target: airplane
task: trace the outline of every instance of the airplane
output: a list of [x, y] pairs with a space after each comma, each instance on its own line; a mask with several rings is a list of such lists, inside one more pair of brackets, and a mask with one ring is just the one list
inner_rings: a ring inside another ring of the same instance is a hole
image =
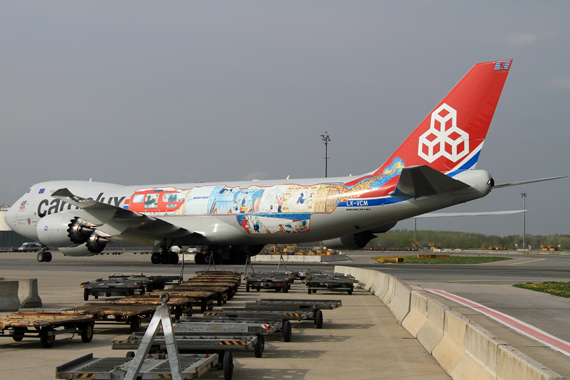
[[132, 244], [153, 246], [152, 264], [178, 264], [178, 254], [171, 251], [173, 246], [200, 246], [208, 248], [194, 256], [197, 264], [208, 263], [211, 257], [215, 263], [240, 264], [258, 253], [267, 244], [290, 244], [320, 241], [332, 249], [360, 249], [378, 234], [391, 230], [399, 221], [486, 196], [496, 186], [493, 178], [487, 171], [475, 169], [485, 139], [513, 60], [477, 63], [469, 71], [384, 163], [376, 170], [359, 176], [290, 180], [275, 180], [133, 186], [87, 181], [53, 181], [34, 184], [5, 214], [6, 223], [19, 234], [39, 242], [43, 248], [38, 254], [38, 262], [50, 262], [52, 257], [49, 249], [56, 249], [68, 256], [90, 256], [102, 253], [107, 244]]

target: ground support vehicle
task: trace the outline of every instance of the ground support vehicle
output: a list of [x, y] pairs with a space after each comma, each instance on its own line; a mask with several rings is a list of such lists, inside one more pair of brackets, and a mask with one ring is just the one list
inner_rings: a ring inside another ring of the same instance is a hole
[[183, 282], [178, 286], [182, 287], [187, 286], [212, 286], [216, 287], [223, 286], [229, 288], [228, 295], [228, 299], [232, 299], [237, 292], [239, 288], [240, 282], [235, 280], [229, 279], [219, 279], [197, 278], [193, 278]]
[[313, 299], [261, 299], [254, 302], [248, 302], [244, 305], [247, 308], [263, 309], [280, 308], [285, 308], [292, 307], [298, 309], [309, 309], [313, 310], [326, 309], [335, 309], [342, 306], [342, 300]]
[[177, 329], [181, 331], [201, 331], [205, 332], [212, 331], [235, 332], [246, 332], [267, 335], [281, 331], [285, 342], [291, 341], [292, 335], [291, 323], [287, 320], [283, 320], [281, 317], [277, 318], [237, 318], [217, 316], [205, 316], [203, 317], [182, 317], [179, 322], [175, 324]]
[[[124, 379], [133, 359], [131, 355], [122, 358], [120, 357], [94, 358], [93, 354], [89, 354], [56, 367], [56, 379], [83, 378], [106, 379]], [[201, 377], [219, 362], [218, 355], [196, 354], [192, 355], [178, 355], [180, 366], [182, 379], [197, 379]], [[168, 355], [151, 355], [144, 359], [143, 368], [139, 374], [141, 379], [167, 379], [172, 378], [172, 372], [170, 371]], [[231, 380], [231, 375], [225, 378], [225, 380]]]
[[[183, 332], [176, 329], [174, 332], [174, 337], [178, 351], [182, 354], [194, 353], [207, 354], [217, 353], [222, 359], [227, 352], [246, 351], [253, 351], [256, 358], [261, 358], [264, 348], [264, 338], [263, 334], [230, 332], [226, 333], [216, 332], [211, 333], [187, 331], [189, 332]], [[117, 350], [137, 350], [145, 334], [142, 332], [139, 333], [134, 333], [124, 340], [118, 340], [113, 342], [112, 349]], [[160, 331], [154, 338], [153, 342], [150, 348], [150, 353], [161, 353], [166, 352], [166, 348], [165, 337]]]
[[226, 286], [200, 285], [176, 285], [172, 287], [165, 290], [170, 293], [183, 292], [202, 292], [207, 291], [212, 292], [216, 295], [214, 297], [217, 302], [218, 307], [224, 304], [233, 297], [234, 294], [231, 291], [231, 287]]
[[99, 279], [92, 281], [80, 283], [80, 285], [84, 290], [84, 300], [88, 302], [89, 296], [93, 296], [96, 300], [100, 296], [104, 296], [108, 297], [115, 296], [126, 296], [138, 294], [143, 295], [145, 292], [145, 287], [143, 281], [119, 278], [111, 278], [107, 280]]
[[319, 290], [340, 291], [347, 291], [350, 296], [353, 292], [354, 288], [354, 284], [359, 282], [353, 276], [336, 273], [326, 273], [324, 274], [312, 274], [306, 277], [305, 282], [308, 290], [308, 294], [315, 293]]
[[[192, 306], [202, 305], [202, 298], [197, 296], [193, 298], [185, 296], [172, 296], [167, 303], [175, 319], [179, 319], [183, 314], [192, 315]], [[137, 305], [135, 304], [152, 305], [157, 306], [161, 304], [160, 297], [161, 294], [157, 293], [152, 293], [139, 296], [131, 296], [111, 302], [111, 304], [120, 305]], [[212, 298], [214, 293], [209, 293]], [[209, 307], [213, 307], [213, 302], [209, 302], [212, 306]], [[164, 291], [160, 292], [164, 294]]]
[[[156, 290], [146, 296], [153, 296], [158, 298], [162, 293], [167, 292], [171, 295], [171, 300], [176, 299], [187, 298], [191, 300], [190, 306], [200, 307], [201, 311], [212, 310], [214, 301], [216, 298], [216, 293], [212, 291], [206, 290], [197, 291], [187, 290], [182, 290], [175, 288], [174, 289], [162, 290]], [[175, 312], [176, 320], [182, 315]], [[126, 299], [133, 299], [130, 297]]]
[[80, 335], [83, 342], [87, 343], [91, 341], [93, 336], [94, 318], [89, 315], [80, 315], [73, 313], [65, 313], [61, 312], [51, 313], [29, 312], [19, 312], [6, 316], [0, 317], [0, 336], [11, 337], [15, 341], [22, 341], [24, 337], [39, 338], [43, 348], [51, 348], [54, 343], [56, 335], [65, 334]]
[[122, 279], [140, 281], [144, 285], [146, 292], [151, 292], [156, 289], [164, 289], [166, 285], [178, 284], [182, 280], [181, 276], [165, 276], [161, 275], [153, 276], [147, 276], [142, 273], [138, 275], [118, 275], [112, 274], [108, 279]]
[[288, 292], [295, 278], [291, 272], [274, 272], [264, 273], [259, 272], [255, 273], [250, 273], [245, 276], [246, 284], [246, 292], [249, 292], [250, 288], [259, 291], [262, 289], [272, 289], [286, 293]]
[[82, 313], [90, 315], [99, 323], [104, 322], [110, 322], [127, 323], [130, 327], [130, 331], [134, 332], [139, 330], [142, 322], [149, 322], [158, 305], [142, 304], [118, 304], [109, 302], [107, 303], [88, 303], [82, 306], [76, 307], [69, 310], [78, 313]]
[[320, 329], [323, 327], [323, 322], [322, 313], [320, 310], [316, 311], [307, 309], [303, 310], [282, 310], [243, 308], [228, 308], [215, 311], [205, 312], [203, 316], [217, 316], [243, 319], [258, 318], [264, 318], [275, 319], [280, 318], [285, 321], [298, 320], [296, 321], [311, 320], [315, 321], [316, 327]]

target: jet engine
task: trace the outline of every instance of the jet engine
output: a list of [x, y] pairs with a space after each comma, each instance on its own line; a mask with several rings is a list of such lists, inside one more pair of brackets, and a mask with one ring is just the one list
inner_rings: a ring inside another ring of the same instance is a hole
[[376, 233], [385, 233], [396, 225], [396, 223], [383, 226], [374, 229], [340, 237], [323, 241], [323, 245], [328, 248], [335, 249], [342, 249], [355, 250], [362, 249], [371, 240], [376, 237]]
[[58, 250], [65, 256], [70, 256], [74, 257], [76, 256], [80, 257], [87, 256], [93, 256], [97, 254], [90, 251], [86, 244], [82, 244], [74, 247], [59, 247]]
[[94, 232], [94, 228], [79, 218], [68, 214], [51, 214], [40, 219], [37, 225], [37, 235], [40, 242], [49, 247], [72, 247], [87, 242], [89, 238]]

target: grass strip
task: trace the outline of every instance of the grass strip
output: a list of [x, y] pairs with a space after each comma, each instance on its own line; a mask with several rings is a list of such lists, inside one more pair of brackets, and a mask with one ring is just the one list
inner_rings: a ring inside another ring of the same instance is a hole
[[409, 255], [403, 255], [399, 256], [383, 256], [375, 257], [372, 259], [379, 262], [383, 258], [393, 258], [400, 257], [404, 259], [404, 261], [397, 264], [477, 264], [493, 262], [505, 260], [510, 260], [510, 257], [505, 257], [461, 256], [452, 256], [449, 258], [417, 258], [417, 256]]
[[535, 284], [534, 283], [518, 284], [512, 285], [515, 287], [527, 289], [546, 293], [566, 298], [570, 298], [570, 282], [562, 282], [549, 281]]

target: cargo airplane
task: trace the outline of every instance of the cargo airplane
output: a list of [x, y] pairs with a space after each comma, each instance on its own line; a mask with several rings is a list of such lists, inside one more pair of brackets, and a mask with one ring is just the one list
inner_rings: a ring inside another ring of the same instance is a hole
[[35, 184], [6, 212], [5, 221], [15, 232], [39, 242], [43, 248], [38, 254], [38, 261], [51, 261], [50, 247], [70, 256], [91, 256], [102, 252], [107, 244], [140, 244], [153, 246], [152, 263], [176, 264], [179, 256], [170, 247], [196, 245], [208, 248], [196, 255], [196, 264], [205, 263], [211, 256], [216, 263], [244, 263], [247, 257], [258, 254], [264, 245], [275, 243], [297, 243], [321, 241], [329, 248], [360, 249], [378, 234], [389, 230], [402, 220], [486, 196], [495, 186], [493, 178], [486, 170], [474, 170], [512, 62], [506, 60], [476, 64], [444, 98], [382, 166], [364, 175], [346, 177], [276, 181], [201, 183], [131, 186], [85, 181], [52, 181]]

